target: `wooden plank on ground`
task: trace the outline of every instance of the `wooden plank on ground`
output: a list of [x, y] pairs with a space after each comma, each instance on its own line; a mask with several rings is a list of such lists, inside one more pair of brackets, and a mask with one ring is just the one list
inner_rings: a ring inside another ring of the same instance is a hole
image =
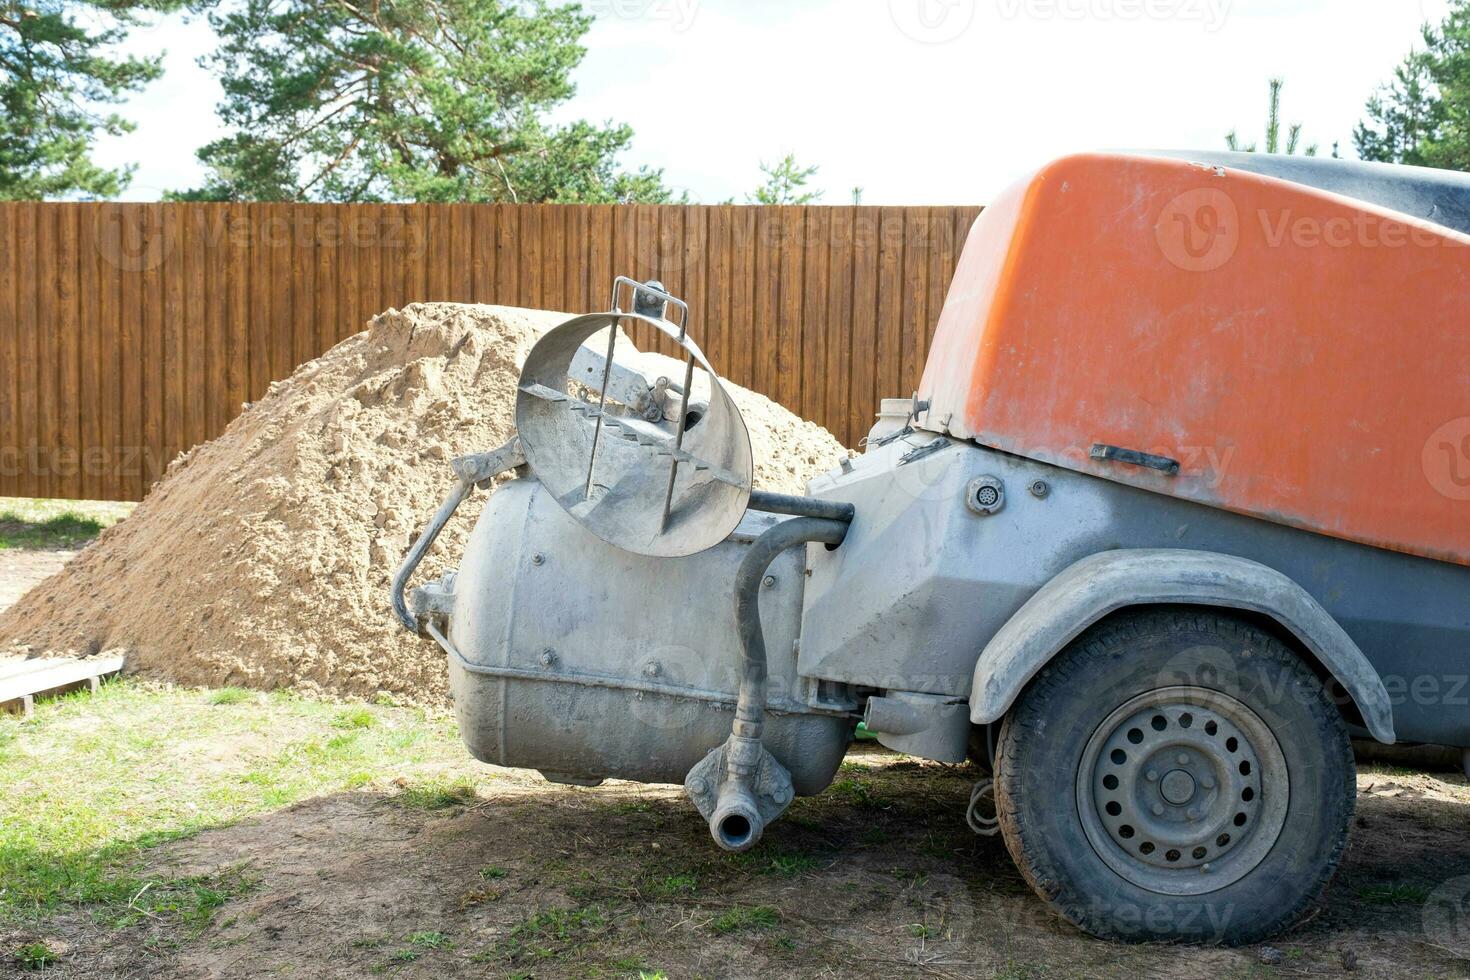
[[124, 668], [125, 660], [124, 656], [99, 656], [86, 658], [37, 658], [0, 661], [0, 711], [15, 712], [28, 716], [37, 697], [64, 692], [85, 684], [95, 691], [103, 678], [119, 673]]

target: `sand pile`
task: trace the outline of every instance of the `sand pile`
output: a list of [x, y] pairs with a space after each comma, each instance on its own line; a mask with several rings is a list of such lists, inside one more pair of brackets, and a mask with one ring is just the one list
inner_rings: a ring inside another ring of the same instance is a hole
[[[563, 314], [485, 306], [420, 304], [374, 317], [367, 329], [300, 368], [237, 418], [222, 436], [179, 457], [137, 510], [0, 617], [0, 652], [84, 654], [121, 649], [137, 672], [185, 684], [279, 687], [369, 697], [383, 692], [427, 704], [446, 698], [445, 667], [437, 646], [409, 635], [392, 618], [386, 586], [414, 534], [434, 511], [452, 481], [448, 459], [502, 445], [513, 431], [513, 397], [521, 363], [540, 333], [566, 319]], [[751, 431], [758, 487], [797, 493], [813, 475], [833, 466], [845, 451], [829, 433], [756, 394], [730, 386]], [[463, 507], [420, 570], [419, 582], [438, 575], [461, 555], [483, 494]]]

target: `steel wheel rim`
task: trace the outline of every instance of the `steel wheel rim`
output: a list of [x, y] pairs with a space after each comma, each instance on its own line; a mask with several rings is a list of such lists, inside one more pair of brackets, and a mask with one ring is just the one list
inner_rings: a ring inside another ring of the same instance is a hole
[[1197, 895], [1219, 890], [1243, 878], [1261, 863], [1281, 835], [1289, 801], [1289, 778], [1279, 742], [1259, 716], [1235, 697], [1198, 687], [1169, 687], [1141, 694], [1118, 707], [1099, 725], [1087, 742], [1077, 771], [1076, 802], [1084, 831], [1095, 852], [1113, 871], [1131, 883], [1152, 892], [1169, 895]]

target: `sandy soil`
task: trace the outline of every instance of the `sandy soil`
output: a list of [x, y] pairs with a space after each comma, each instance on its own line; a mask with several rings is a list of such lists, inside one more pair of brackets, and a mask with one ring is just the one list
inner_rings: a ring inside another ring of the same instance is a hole
[[47, 924], [46, 940], [69, 955], [48, 977], [632, 976], [705, 977], [839, 976], [1044, 977], [1285, 977], [1354, 974], [1369, 977], [1470, 977], [1470, 921], [1440, 912], [1470, 889], [1470, 789], [1462, 777], [1367, 773], [1360, 778], [1359, 816], [1348, 858], [1317, 912], [1263, 953], [1260, 947], [1236, 950], [1114, 945], [1091, 940], [1048, 914], [1020, 879], [999, 841], [975, 838], [961, 820], [973, 771], [922, 763], [859, 746], [835, 786], [819, 798], [800, 800], [752, 855], [731, 858], [714, 850], [706, 829], [674, 789], [613, 783], [594, 789], [552, 787], [527, 774], [506, 772], [493, 796], [432, 813], [408, 808], [389, 794], [363, 792], [326, 797], [151, 851], [157, 872], [172, 875], [241, 873], [254, 885], [227, 903], [201, 932], [141, 925], [117, 933], [80, 915]]

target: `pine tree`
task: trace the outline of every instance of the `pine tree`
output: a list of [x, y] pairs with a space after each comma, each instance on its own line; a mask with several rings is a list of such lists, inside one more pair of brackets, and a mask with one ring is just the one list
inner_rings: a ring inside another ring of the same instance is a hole
[[802, 167], [796, 161], [793, 153], [787, 153], [782, 160], [773, 165], [762, 162], [760, 168], [767, 179], [747, 200], [752, 203], [771, 205], [805, 205], [820, 200], [822, 192], [804, 190], [808, 180], [818, 172], [818, 166]]
[[203, 62], [219, 75], [225, 96], [218, 113], [233, 132], [197, 151], [211, 173], [205, 187], [177, 196], [198, 199], [366, 201], [376, 200], [562, 202], [669, 201], [660, 170], [622, 170], [617, 161], [633, 139], [629, 126], [578, 121], [558, 126], [547, 117], [575, 94], [570, 74], [586, 53], [580, 42], [592, 20], [578, 5], [535, 0], [381, 0], [368, 4], [320, 3], [315, 0], [242, 0], [209, 16], [221, 47]]
[[[1265, 137], [1265, 153], [1272, 154], [1283, 152], [1281, 141], [1281, 95], [1285, 80], [1273, 77], [1269, 82], [1268, 113]], [[1284, 154], [1295, 155], [1300, 147], [1303, 124], [1295, 123], [1288, 126]], [[1247, 145], [1242, 143], [1236, 131], [1232, 129], [1225, 138], [1227, 146], [1232, 151], [1252, 153], [1257, 152], [1257, 145], [1253, 143]], [[1316, 157], [1319, 149], [1315, 143], [1305, 147], [1303, 156]]]
[[103, 168], [90, 157], [97, 137], [129, 132], [133, 124], [106, 109], [161, 75], [161, 57], [117, 56], [112, 50], [145, 16], [182, 7], [182, 0], [0, 0], [0, 199], [38, 199], [76, 194], [112, 198], [128, 184], [133, 167]]
[[1370, 97], [1365, 109], [1367, 117], [1355, 130], [1354, 143], [1362, 159], [1470, 171], [1470, 0], [1454, 0], [1450, 13], [1441, 24], [1423, 27], [1424, 49], [1412, 51], [1395, 70], [1393, 78]]

